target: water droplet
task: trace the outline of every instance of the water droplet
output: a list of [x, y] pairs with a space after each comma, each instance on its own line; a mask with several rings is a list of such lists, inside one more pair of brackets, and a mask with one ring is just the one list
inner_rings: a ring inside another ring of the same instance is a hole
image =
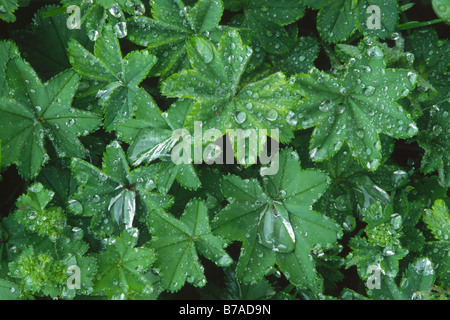
[[302, 62], [306, 59], [305, 56], [301, 55], [300, 57], [299, 55], [299, 61]]
[[241, 124], [245, 122], [246, 118], [246, 113], [242, 111], [241, 111], [235, 115], [235, 119], [238, 124]]
[[270, 121], [275, 121], [277, 119], [278, 115], [277, 111], [273, 109], [271, 109], [267, 114], [266, 119]]
[[287, 123], [293, 126], [296, 126], [298, 122], [297, 118], [294, 112], [293, 111], [289, 111], [287, 115], [286, 114], [286, 119], [285, 119]]
[[413, 72], [408, 72], [408, 74], [407, 75], [409, 80], [412, 85], [415, 85], [417, 78], [417, 74]]
[[111, 8], [108, 10], [110, 13], [112, 15], [117, 18], [119, 18], [123, 15], [122, 14], [121, 10], [117, 4], [113, 4]]
[[125, 22], [119, 22], [115, 24], [113, 29], [115, 34], [118, 38], [123, 38], [127, 36], [127, 26]]
[[372, 86], [368, 86], [363, 90], [363, 94], [366, 96], [372, 96], [374, 93], [376, 89], [376, 88]]
[[97, 30], [89, 30], [88, 34], [88, 38], [92, 41], [96, 41], [98, 39], [99, 33]]

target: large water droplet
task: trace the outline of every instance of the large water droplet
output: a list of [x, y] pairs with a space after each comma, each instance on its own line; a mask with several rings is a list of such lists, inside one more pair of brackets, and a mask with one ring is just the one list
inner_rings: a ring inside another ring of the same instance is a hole
[[246, 113], [242, 111], [239, 112], [235, 115], [235, 119], [238, 124], [241, 124], [245, 122], [246, 118]]
[[289, 220], [289, 214], [283, 205], [275, 203], [266, 206], [260, 216], [257, 237], [259, 243], [268, 248], [276, 252], [287, 253], [292, 252], [295, 248], [296, 239], [293, 228]]
[[115, 34], [118, 38], [123, 38], [127, 36], [127, 26], [125, 22], [119, 22], [115, 24], [113, 29]]

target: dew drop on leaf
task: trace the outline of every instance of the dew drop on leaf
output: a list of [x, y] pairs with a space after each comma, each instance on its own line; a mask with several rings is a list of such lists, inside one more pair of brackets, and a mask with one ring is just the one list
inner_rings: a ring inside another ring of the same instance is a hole
[[277, 111], [273, 109], [271, 109], [267, 114], [266, 119], [270, 121], [275, 121], [277, 119], [278, 115]]

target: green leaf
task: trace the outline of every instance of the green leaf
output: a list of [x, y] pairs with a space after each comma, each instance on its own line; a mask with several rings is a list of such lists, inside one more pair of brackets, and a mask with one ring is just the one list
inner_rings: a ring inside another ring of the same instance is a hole
[[43, 85], [34, 71], [28, 63], [18, 57], [9, 61], [6, 71], [8, 86], [15, 89], [10, 92], [10, 98], [0, 98], [0, 136], [4, 146], [3, 165], [8, 166], [15, 163], [18, 168], [20, 174], [27, 179], [35, 177], [39, 172], [42, 166], [48, 159], [44, 145], [44, 137], [51, 141], [60, 157], [69, 156], [85, 156], [86, 152], [84, 147], [78, 139], [79, 136], [86, 135], [97, 128], [100, 121], [99, 117], [91, 113], [74, 109], [70, 107], [73, 96], [78, 84], [79, 76], [70, 69], [53, 78]]
[[170, 203], [170, 197], [161, 195], [152, 191], [154, 187], [154, 178], [151, 168], [140, 168], [130, 171], [124, 152], [117, 141], [113, 141], [106, 149], [103, 159], [103, 171], [82, 160], [76, 158], [72, 159], [71, 169], [75, 178], [81, 186], [76, 194], [74, 194], [69, 202], [69, 209], [75, 214], [86, 216], [92, 216], [92, 228], [95, 233], [109, 235], [129, 229], [137, 223], [135, 217], [137, 213], [147, 212], [146, 205], [151, 204], [156, 207], [166, 208]]
[[206, 205], [202, 200], [194, 199], [188, 203], [182, 216], [179, 220], [168, 214], [162, 211], [156, 210], [149, 215], [148, 226], [154, 237], [151, 242], [151, 246], [157, 252], [158, 256], [155, 266], [159, 271], [162, 287], [171, 291], [178, 291], [187, 281], [195, 286], [203, 287], [206, 283], [206, 279], [203, 272], [204, 268], [199, 261], [198, 253], [222, 267], [228, 266], [234, 260], [224, 251], [225, 241], [213, 235], [210, 227]]
[[165, 81], [162, 88], [163, 94], [172, 97], [196, 99], [196, 103], [187, 118], [186, 126], [192, 129], [195, 121], [201, 121], [204, 131], [213, 128], [225, 134], [227, 129], [249, 128], [260, 129], [269, 129], [276, 128], [280, 130], [280, 142], [288, 141], [292, 136], [292, 128], [287, 124], [285, 119], [298, 96], [287, 81], [282, 73], [276, 73], [257, 82], [251, 83], [239, 89], [239, 81], [252, 50], [247, 46], [243, 45], [239, 34], [235, 31], [228, 31], [222, 38], [217, 50], [209, 41], [199, 37], [194, 37], [188, 41], [187, 49], [194, 70], [186, 70], [172, 76]]
[[230, 240], [237, 240], [243, 242], [240, 256], [237, 267], [238, 278], [245, 283], [255, 283], [262, 279], [274, 264], [277, 264], [291, 283], [316, 290], [320, 285], [310, 251], [314, 247], [329, 248], [340, 236], [340, 228], [329, 218], [317, 212], [310, 210], [310, 206], [318, 199], [328, 185], [327, 176], [323, 173], [313, 170], [301, 170], [298, 160], [298, 155], [288, 149], [280, 151], [279, 162], [280, 171], [272, 176], [265, 176], [261, 184], [255, 179], [243, 179], [237, 176], [230, 175], [225, 177], [222, 183], [223, 193], [230, 203], [216, 216], [213, 225], [215, 232]]
[[197, 2], [195, 6], [192, 8], [187, 16], [187, 18], [191, 25], [195, 33], [202, 33], [206, 31], [214, 29], [218, 24], [221, 18], [223, 10], [223, 4], [221, 0], [211, 1], [202, 0]]
[[138, 110], [136, 119], [130, 119], [123, 122], [119, 126], [117, 130], [118, 136], [130, 143], [127, 155], [131, 163], [135, 166], [145, 163], [149, 164], [154, 161], [160, 159], [156, 187], [163, 193], [167, 193], [172, 185], [175, 179], [182, 185], [189, 189], [198, 189], [201, 185], [192, 163], [182, 163], [176, 164], [169, 160], [165, 160], [178, 142], [179, 138], [174, 136], [174, 130], [183, 128], [186, 118], [193, 105], [192, 100], [186, 99], [180, 99], [171, 105], [168, 111], [161, 115], [159, 113], [155, 114], [146, 110]]
[[450, 20], [450, 6], [447, 0], [432, 0], [432, 6], [434, 11], [439, 18]]
[[148, 107], [153, 109], [157, 108], [155, 103], [151, 96], [138, 86], [148, 73], [156, 61], [156, 57], [145, 50], [141, 51], [133, 51], [123, 58], [121, 52], [118, 40], [110, 28], [105, 28], [95, 44], [94, 50], [95, 56], [74, 40], [69, 41], [69, 47], [70, 61], [76, 71], [85, 78], [100, 81], [104, 83], [104, 87], [96, 93], [105, 109], [105, 121], [104, 125], [107, 130], [114, 129], [118, 122], [124, 119], [129, 119], [133, 116], [138, 104], [146, 103]]
[[13, 13], [19, 7], [18, 2], [18, 0], [0, 0], [0, 19], [1, 19], [7, 22], [12, 22], [16, 21], [16, 18]]
[[221, 0], [201, 0], [189, 11], [187, 7], [183, 4], [181, 0], [157, 0], [152, 3], [152, 18], [144, 17], [136, 17], [128, 21], [129, 39], [133, 42], [149, 48], [158, 58], [158, 63], [152, 71], [152, 75], [160, 76], [164, 78], [189, 66], [186, 50], [186, 41], [195, 35], [201, 33], [208, 33], [215, 29], [222, 15], [223, 9], [223, 4]]
[[321, 161], [328, 158], [341, 148], [344, 142], [348, 145], [353, 156], [364, 166], [371, 170], [376, 170], [381, 162], [382, 152], [379, 132], [395, 138], [405, 138], [413, 136], [417, 133], [418, 129], [408, 113], [395, 101], [408, 95], [414, 87], [416, 79], [415, 74], [407, 70], [397, 69], [385, 69], [384, 52], [378, 47], [371, 47], [365, 54], [357, 59], [353, 59], [342, 78], [337, 78], [313, 68], [309, 74], [302, 74], [295, 76], [295, 85], [305, 98], [300, 101], [294, 110], [301, 120], [298, 127], [303, 128], [315, 127], [310, 144], [310, 156], [315, 161]]
[[99, 272], [96, 280], [94, 284], [94, 291], [98, 293], [106, 292], [110, 299], [125, 299], [129, 294], [135, 293], [147, 295], [152, 293], [153, 289], [151, 281], [145, 275], [146, 272], [151, 272], [149, 269], [155, 259], [155, 253], [150, 249], [143, 247], [136, 247], [138, 235], [138, 230], [134, 228], [123, 231], [119, 237], [114, 237], [108, 238], [106, 245], [106, 250], [95, 255], [98, 260]]
[[291, 41], [286, 30], [283, 26], [294, 22], [298, 20], [303, 16], [305, 11], [303, 6], [300, 1], [290, 0], [252, 0], [248, 1], [243, 1], [244, 12], [243, 19], [239, 26], [250, 29], [254, 32], [255, 37], [266, 51], [273, 54], [284, 54], [288, 52], [291, 46]]

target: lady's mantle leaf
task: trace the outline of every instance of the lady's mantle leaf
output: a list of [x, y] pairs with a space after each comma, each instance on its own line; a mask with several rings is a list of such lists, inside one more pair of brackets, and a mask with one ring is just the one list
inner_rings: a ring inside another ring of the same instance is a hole
[[153, 292], [152, 282], [143, 273], [152, 271], [148, 270], [155, 259], [155, 254], [152, 250], [142, 247], [135, 247], [137, 242], [138, 234], [138, 229], [132, 228], [122, 232], [121, 236], [108, 238], [105, 251], [95, 255], [98, 260], [99, 270], [94, 286], [94, 291], [98, 293], [106, 292], [110, 299], [125, 299], [129, 294], [136, 293], [147, 295]]
[[18, 168], [20, 174], [27, 179], [35, 177], [39, 172], [43, 164], [49, 160], [44, 147], [44, 138], [48, 138], [53, 144], [57, 151], [59, 156], [73, 156], [84, 157], [86, 153], [85, 149], [77, 137], [86, 135], [97, 128], [101, 118], [91, 113], [71, 108], [71, 102], [78, 85], [79, 77], [74, 71], [68, 70], [51, 79], [47, 83], [42, 84], [34, 71], [28, 63], [17, 56], [8, 63], [6, 72], [8, 87], [14, 89], [9, 91], [10, 99], [0, 97], [0, 137], [2, 141], [3, 155], [3, 165], [7, 166], [14, 163]]
[[311, 158], [317, 162], [328, 158], [341, 148], [345, 141], [356, 159], [370, 170], [376, 170], [381, 162], [381, 144], [378, 133], [384, 133], [395, 138], [406, 138], [414, 136], [418, 130], [410, 115], [395, 101], [408, 95], [415, 85], [417, 77], [415, 73], [400, 69], [386, 69], [383, 51], [378, 47], [371, 47], [365, 54], [357, 59], [352, 59], [344, 76], [339, 79], [313, 68], [309, 74], [302, 74], [295, 76], [295, 85], [306, 98], [300, 101], [295, 110], [300, 120], [298, 127], [303, 128], [315, 127], [310, 146]]
[[140, 83], [147, 75], [149, 71], [156, 62], [156, 58], [147, 51], [132, 51], [123, 59], [118, 40], [111, 29], [106, 27], [95, 44], [94, 50], [95, 56], [83, 47], [75, 40], [70, 40], [69, 46], [70, 61], [76, 71], [86, 78], [102, 82], [104, 85], [102, 89], [98, 91], [97, 95], [100, 99], [100, 103], [105, 107], [105, 128], [109, 130], [115, 127], [120, 120], [132, 118], [138, 104], [145, 103], [152, 108], [156, 108], [153, 98], [142, 89], [138, 87]]
[[217, 129], [225, 135], [227, 129], [280, 129], [279, 138], [284, 143], [293, 137], [292, 128], [285, 120], [291, 108], [298, 100], [298, 96], [295, 91], [287, 81], [282, 73], [276, 73], [257, 82], [251, 83], [239, 89], [239, 81], [252, 52], [251, 48], [242, 44], [239, 34], [235, 31], [228, 31], [223, 36], [217, 50], [211, 42], [199, 37], [194, 37], [188, 41], [187, 48], [193, 70], [185, 70], [168, 78], [163, 85], [162, 90], [163, 94], [171, 97], [190, 98], [197, 102], [188, 116], [186, 126], [191, 129], [195, 121], [201, 121], [204, 130]]
[[155, 249], [158, 255], [155, 266], [159, 269], [161, 278], [161, 285], [165, 288], [171, 291], [179, 290], [184, 284], [186, 280], [193, 285], [203, 287], [206, 283], [206, 279], [203, 271], [204, 269], [198, 258], [198, 253], [213, 261], [219, 266], [224, 267], [230, 265], [233, 261], [224, 249], [226, 242], [223, 240], [214, 236], [209, 225], [208, 215], [206, 205], [202, 200], [194, 199], [186, 205], [185, 211], [179, 220], [168, 214], [160, 210], [155, 210], [149, 215], [148, 224], [150, 230], [154, 237], [151, 243], [151, 247]]
[[237, 267], [237, 274], [240, 280], [246, 283], [257, 283], [268, 271], [276, 263], [294, 285], [305, 286], [316, 289], [320, 286], [311, 253], [313, 247], [319, 247], [326, 248], [334, 243], [341, 234], [340, 228], [329, 218], [310, 209], [311, 205], [316, 201], [326, 188], [328, 184], [326, 175], [322, 172], [311, 170], [301, 171], [297, 154], [287, 149], [280, 152], [279, 164], [280, 169], [276, 175], [264, 177], [262, 185], [255, 179], [244, 180], [237, 176], [232, 175], [225, 177], [222, 183], [223, 192], [230, 203], [217, 215], [213, 223], [214, 231], [228, 239], [242, 241], [243, 243]]
[[72, 161], [72, 172], [78, 183], [82, 186], [69, 202], [70, 210], [75, 214], [86, 216], [93, 216], [92, 225], [95, 232], [102, 234], [112, 234], [132, 227], [137, 213], [141, 214], [149, 209], [160, 208], [166, 208], [170, 203], [170, 198], [153, 192], [155, 185], [152, 168], [140, 168], [130, 171], [125, 155], [118, 142], [114, 141], [107, 148], [103, 160], [103, 171], [82, 160], [75, 157]]
[[152, 74], [165, 78], [173, 73], [188, 67], [188, 63], [186, 51], [186, 41], [192, 37], [201, 33], [208, 33], [216, 27], [220, 20], [223, 10], [223, 4], [221, 0], [199, 0], [191, 10], [183, 4], [181, 0], [157, 0], [152, 2], [152, 13], [153, 19], [146, 17], [136, 17], [128, 21], [129, 29], [129, 39], [134, 42], [140, 45], [147, 46], [158, 58], [159, 62], [152, 71]]

